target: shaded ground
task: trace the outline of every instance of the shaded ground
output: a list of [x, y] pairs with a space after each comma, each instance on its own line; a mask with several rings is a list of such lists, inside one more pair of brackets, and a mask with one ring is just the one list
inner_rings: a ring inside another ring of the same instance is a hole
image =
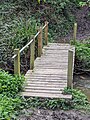
[[87, 115], [83, 112], [81, 112], [73, 110], [65, 111], [61, 110], [55, 111], [47, 110], [40, 109], [36, 110], [32, 111], [34, 110], [27, 110], [27, 115], [21, 116], [20, 117], [18, 120], [90, 120], [90, 116], [89, 112]]
[[[76, 17], [76, 21], [78, 25], [77, 38], [77, 40], [82, 40], [90, 38], [90, 7], [85, 7], [87, 6], [80, 8], [81, 9], [76, 9], [74, 12], [74, 13]], [[70, 32], [66, 37], [62, 38], [60, 38], [58, 42], [69, 42], [73, 37], [73, 31], [70, 31]]]
[[89, 101], [90, 101], [90, 75], [88, 74], [83, 74], [79, 75], [74, 75], [74, 87], [81, 90], [84, 94], [85, 93]]

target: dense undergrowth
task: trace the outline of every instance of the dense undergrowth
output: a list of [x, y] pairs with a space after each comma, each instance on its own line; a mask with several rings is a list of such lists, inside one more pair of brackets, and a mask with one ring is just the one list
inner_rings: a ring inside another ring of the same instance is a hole
[[[21, 13], [17, 12], [17, 9], [21, 9], [18, 7], [21, 7], [14, 4], [16, 3], [7, 2], [3, 3], [3, 1], [0, 5], [1, 10], [0, 13], [1, 11], [0, 18], [0, 30], [1, 28], [0, 35], [0, 57], [1, 55], [0, 60], [0, 68], [4, 68], [3, 69], [11, 72], [12, 74], [13, 70], [13, 61], [12, 57], [14, 53], [14, 49], [17, 48], [21, 49], [22, 47], [28, 43], [29, 40], [30, 42], [31, 36], [31, 35], [35, 35], [37, 28], [37, 27], [39, 24], [39, 23], [37, 24], [35, 19], [33, 17], [29, 16], [25, 17], [24, 14], [25, 12], [21, 10], [19, 11], [23, 13]], [[27, 58], [27, 56], [25, 56], [25, 53], [27, 50], [23, 52], [23, 58]], [[22, 63], [24, 61], [21, 61], [21, 66], [23, 70]], [[25, 71], [24, 69], [23, 71]], [[26, 66], [27, 68], [27, 65]]]
[[90, 111], [90, 103], [88, 101], [86, 96], [79, 90], [73, 89], [69, 89], [65, 88], [64, 90], [64, 94], [72, 94], [72, 99], [54, 99], [46, 98], [42, 98], [34, 97], [36, 98], [31, 97], [31, 98], [25, 100], [25, 98], [23, 103], [24, 104], [22, 105], [27, 106], [23, 108], [28, 109], [36, 108], [41, 109], [41, 108], [43, 109], [56, 110], [56, 109], [61, 110], [59, 109], [67, 110], [74, 109], [81, 110]]
[[19, 94], [19, 93], [22, 89], [23, 84], [25, 80], [23, 76], [13, 76], [2, 70], [0, 70], [0, 120], [11, 120], [11, 118], [15, 119], [17, 114], [17, 112], [20, 108], [20, 107], [22, 100]]
[[86, 72], [84, 73], [90, 72], [90, 40], [86, 40], [82, 42], [76, 42], [75, 45], [76, 51], [76, 55], [75, 60], [76, 58], [75, 65], [75, 71], [78, 72]]

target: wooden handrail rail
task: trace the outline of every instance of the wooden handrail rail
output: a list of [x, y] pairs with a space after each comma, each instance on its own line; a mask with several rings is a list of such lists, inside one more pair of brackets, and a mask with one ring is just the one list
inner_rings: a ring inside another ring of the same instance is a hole
[[15, 50], [15, 55], [11, 58], [14, 59], [14, 73], [20, 75], [20, 63], [17, 62], [20, 62], [20, 53], [26, 49], [29, 45], [31, 45], [30, 49], [31, 53], [30, 57], [31, 57], [30, 65], [30, 69], [33, 69], [34, 67], [34, 51], [35, 47], [34, 49], [35, 45], [35, 38], [38, 37], [38, 44], [39, 42], [38, 49], [38, 57], [40, 57], [42, 52], [42, 30], [46, 29], [45, 30], [45, 37], [44, 35], [45, 39], [45, 43], [47, 46], [48, 36], [48, 26], [49, 22], [46, 21], [44, 26], [41, 28], [39, 30], [33, 38], [34, 39], [31, 39], [29, 43], [28, 43], [22, 48], [20, 49], [22, 50], [17, 49], [18, 51], [17, 53]]
[[[34, 37], [34, 39], [33, 39], [23, 47], [20, 51], [20, 53], [30, 45], [33, 41], [40, 33], [40, 31], [38, 31]], [[46, 28], [45, 27], [50, 23], [46, 21], [44, 27], [43, 25], [42, 30]], [[16, 54], [11, 58], [14, 59], [17, 55]]]

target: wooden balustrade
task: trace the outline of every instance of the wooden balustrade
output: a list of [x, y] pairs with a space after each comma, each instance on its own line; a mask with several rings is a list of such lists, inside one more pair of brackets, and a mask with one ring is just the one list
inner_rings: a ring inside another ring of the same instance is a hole
[[14, 59], [14, 74], [20, 75], [20, 53], [19, 49], [15, 49], [14, 52], [16, 55], [16, 57]]
[[68, 52], [68, 66], [67, 79], [67, 87], [69, 88], [73, 88], [73, 83], [72, 85], [73, 81], [73, 50], [70, 49]]
[[46, 25], [45, 30], [45, 45], [49, 44], [48, 43], [48, 25], [47, 27], [48, 22], [46, 20], [45, 25]]
[[49, 44], [48, 43], [48, 22], [46, 21], [44, 26], [41, 28], [41, 26], [37, 33], [29, 43], [24, 46], [21, 50], [17, 49], [14, 50], [15, 55], [12, 57], [14, 60], [14, 74], [20, 75], [20, 53], [26, 49], [26, 48], [30, 46], [30, 69], [32, 70], [34, 67], [34, 62], [35, 48], [35, 38], [38, 37], [38, 57], [40, 57], [42, 53], [42, 45], [43, 47], [42, 42], [42, 33], [43, 29], [45, 33], [44, 32], [45, 36], [44, 34], [45, 41], [45, 45]]
[[30, 69], [31, 71], [34, 67], [34, 62], [35, 50], [35, 39], [34, 39], [31, 44], [30, 49]]
[[77, 31], [77, 23], [74, 23], [74, 33], [73, 35], [74, 45], [76, 41]]
[[40, 34], [38, 36], [38, 57], [41, 57], [42, 51], [42, 28], [40, 26], [39, 32], [40, 30]]

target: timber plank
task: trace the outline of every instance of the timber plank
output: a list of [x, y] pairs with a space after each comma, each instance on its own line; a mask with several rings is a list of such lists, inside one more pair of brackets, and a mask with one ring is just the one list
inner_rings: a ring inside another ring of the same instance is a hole
[[49, 98], [64, 98], [67, 99], [65, 98], [70, 99], [72, 98], [72, 95], [68, 95], [58, 94], [44, 93], [39, 93], [35, 92], [37, 93], [24, 92], [22, 94], [24, 95], [22, 96], [31, 97], [29, 96], [33, 97], [37, 96], [35, 97], [42, 97], [46, 98], [44, 97]]
[[49, 91], [45, 90], [43, 90], [33, 89], [35, 90], [31, 89], [26, 89], [25, 93], [26, 92], [35, 93], [35, 92], [40, 93], [48, 93], [55, 94], [59, 94], [63, 92], [64, 91], [56, 91], [52, 90], [54, 91], [48, 90]]
[[31, 84], [31, 82], [27, 84], [28, 87], [32, 87], [30, 86], [35, 87], [45, 87], [50, 88], [48, 87], [61, 88], [66, 86], [68, 85], [64, 83], [62, 84], [55, 84], [55, 86], [52, 82], [50, 85], [47, 81], [47, 85], [46, 83], [41, 83], [37, 84], [37, 82], [33, 84], [33, 81]]
[[28, 79], [26, 83], [30, 83], [31, 85], [31, 83], [42, 84], [48, 84], [46, 83], [51, 84], [55, 84], [53, 85], [59, 84], [57, 85], [61, 84], [60, 85], [67, 83], [67, 81], [65, 80], [60, 81], [58, 80], [44, 80], [40, 79], [42, 80], [34, 79], [29, 79], [29, 81]]
[[25, 86], [25, 92], [26, 90], [27, 89], [31, 89], [35, 90], [33, 89], [44, 90], [57, 90], [55, 91], [61, 90], [65, 90], [63, 89], [67, 86], [65, 84], [64, 87], [48, 87], [44, 86], [46, 87], [39, 86], [33, 87], [35, 86]]
[[56, 79], [58, 80], [45, 79], [40, 78], [39, 80], [39, 78], [35, 79], [29, 79], [31, 78], [27, 79], [27, 83], [32, 83], [30, 82], [35, 83], [43, 83], [41, 84], [46, 83], [52, 84], [50, 83], [57, 84], [62, 84], [67, 83], [67, 80], [60, 80]]

